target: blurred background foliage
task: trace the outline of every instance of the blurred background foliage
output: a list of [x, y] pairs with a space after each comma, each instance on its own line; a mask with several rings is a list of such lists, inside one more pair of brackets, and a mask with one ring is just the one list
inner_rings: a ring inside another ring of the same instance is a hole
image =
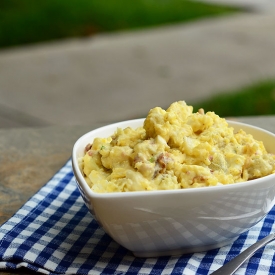
[[186, 0], [136, 0], [134, 1], [122, 0], [46, 0], [48, 1], [26, 0], [22, 1], [16, 0], [0, 0], [0, 47], [7, 47], [71, 37], [83, 37], [92, 35], [98, 33], [140, 29], [149, 27], [175, 23], [184, 22], [201, 18], [223, 15], [238, 11], [235, 9], [221, 6], [212, 5]]
[[252, 84], [246, 87], [242, 87], [233, 91], [224, 92], [216, 95], [200, 102], [194, 102], [193, 107], [194, 105], [194, 111], [196, 111], [200, 108], [204, 108], [205, 112], [209, 111], [213, 111], [217, 114], [222, 117], [239, 116], [247, 116], [270, 115], [275, 114], [275, 80], [266, 80], [256, 83]]

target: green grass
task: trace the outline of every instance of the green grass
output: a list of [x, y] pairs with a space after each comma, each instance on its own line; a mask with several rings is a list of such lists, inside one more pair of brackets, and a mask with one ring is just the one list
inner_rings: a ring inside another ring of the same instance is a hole
[[229, 91], [226, 93], [222, 93], [212, 97], [206, 100], [192, 104], [188, 103], [194, 106], [194, 111], [196, 111], [200, 108], [204, 108], [205, 112], [209, 111], [213, 111], [217, 114], [222, 117], [239, 116], [247, 116], [270, 115], [275, 115], [275, 80], [267, 80], [255, 84], [244, 87], [234, 91]]
[[237, 11], [236, 9], [183, 0], [137, 0], [133, 1], [125, 0], [51, 0], [44, 1], [29, 0], [2, 0], [0, 3], [0, 47], [8, 47], [17, 45], [28, 44], [70, 37], [81, 37], [103, 32], [111, 32], [125, 30], [131, 30], [181, 22], [187, 22], [198, 19], [208, 17], [218, 16], [231, 13]]

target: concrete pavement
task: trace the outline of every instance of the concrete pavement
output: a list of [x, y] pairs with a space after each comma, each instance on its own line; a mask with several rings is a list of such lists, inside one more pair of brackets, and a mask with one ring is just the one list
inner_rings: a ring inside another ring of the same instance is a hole
[[212, 95], [265, 79], [275, 77], [275, 13], [270, 8], [267, 12], [240, 13], [219, 18], [206, 19], [186, 24], [181, 24], [134, 32], [125, 32], [107, 35], [98, 35], [90, 38], [67, 40], [0, 51], [0, 128], [32, 126], [63, 125], [87, 125], [95, 123], [105, 123], [141, 117], [147, 114], [149, 109], [156, 106], [166, 107], [175, 100], [186, 100], [188, 104]]

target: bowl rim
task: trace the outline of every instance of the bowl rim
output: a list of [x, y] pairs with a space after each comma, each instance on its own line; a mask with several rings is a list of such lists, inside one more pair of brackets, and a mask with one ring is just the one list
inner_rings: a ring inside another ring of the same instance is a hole
[[[136, 122], [142, 122], [146, 118], [135, 119], [122, 121], [113, 123], [97, 128], [86, 133], [79, 137], [76, 141], [73, 146], [72, 153], [72, 166], [73, 172], [78, 184], [79, 184], [87, 196], [95, 198], [121, 198], [125, 197], [148, 196], [153, 196], [167, 194], [192, 194], [197, 193], [229, 191], [232, 189], [236, 190], [246, 188], [260, 183], [261, 182], [273, 177], [275, 180], [275, 173], [259, 178], [243, 182], [239, 182], [231, 184], [215, 186], [200, 187], [194, 188], [181, 189], [163, 190], [155, 190], [149, 191], [147, 190], [128, 192], [97, 193], [91, 190], [86, 181], [79, 167], [78, 163], [77, 150], [80, 145], [82, 140], [91, 135], [95, 133], [111, 127], [118, 127], [122, 124], [126, 124]], [[275, 140], [275, 134], [269, 131], [254, 125], [232, 120], [226, 120], [229, 124], [233, 124], [231, 127], [235, 124], [236, 125], [251, 128], [272, 136], [273, 136]]]

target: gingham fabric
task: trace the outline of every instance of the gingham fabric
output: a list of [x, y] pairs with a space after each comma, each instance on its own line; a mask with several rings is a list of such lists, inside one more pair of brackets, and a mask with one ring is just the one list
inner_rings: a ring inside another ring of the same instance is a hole
[[[0, 269], [12, 270], [23, 267], [45, 274], [114, 274], [118, 275], [151, 274], [157, 275], [172, 274], [210, 274], [250, 245], [274, 231], [275, 227], [274, 222], [275, 208], [272, 209], [265, 219], [260, 222], [249, 231], [243, 234], [231, 245], [201, 253], [196, 253], [175, 257], [145, 258], [136, 258], [130, 252], [113, 241], [101, 228], [85, 206], [75, 183], [70, 160], [64, 167], [8, 221], [0, 227]], [[275, 242], [269, 244], [258, 252], [235, 273], [237, 274], [275, 274]]]

